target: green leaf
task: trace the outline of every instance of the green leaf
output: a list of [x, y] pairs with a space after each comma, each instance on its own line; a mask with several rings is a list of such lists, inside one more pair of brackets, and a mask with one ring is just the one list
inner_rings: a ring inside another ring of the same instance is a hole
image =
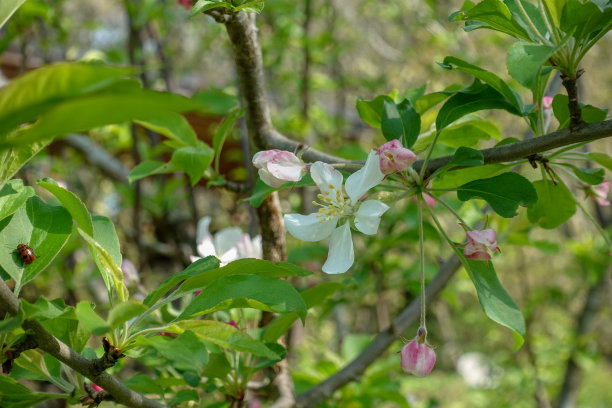
[[356, 104], [356, 108], [362, 121], [375, 128], [381, 128], [382, 115], [385, 102], [394, 103], [393, 99], [387, 95], [380, 95], [375, 98], [370, 100], [363, 100], [357, 97]]
[[0, 4], [0, 30], [12, 15], [26, 0], [3, 0]]
[[171, 162], [174, 168], [183, 171], [189, 175], [192, 186], [196, 184], [204, 175], [204, 171], [208, 169], [213, 159], [214, 153], [213, 149], [204, 143], [199, 141], [197, 147], [188, 146], [177, 149], [173, 154], [171, 158]]
[[148, 375], [143, 374], [139, 374], [126, 380], [123, 380], [122, 383], [131, 389], [137, 392], [143, 393], [156, 394], [162, 396], [164, 395], [164, 390]]
[[566, 33], [573, 33], [573, 37], [580, 43], [584, 43], [591, 39], [596, 35], [604, 34], [600, 30], [605, 30], [606, 32], [612, 28], [612, 8], [609, 2], [604, 6], [600, 3], [593, 1], [568, 0], [563, 9], [560, 27]]
[[314, 182], [309, 174], [305, 174], [299, 182], [296, 183], [292, 182], [288, 182], [284, 184], [280, 187], [276, 188], [269, 186], [262, 181], [258, 178], [257, 180], [251, 196], [245, 199], [249, 201], [252, 206], [257, 208], [261, 205], [266, 197], [273, 192], [276, 191], [298, 187], [313, 186]]
[[212, 89], [200, 91], [191, 97], [197, 104], [198, 102], [199, 107], [198, 111], [204, 113], [220, 116], [224, 116], [230, 113], [231, 110], [239, 107], [239, 100], [235, 95], [231, 95], [220, 90]]
[[403, 127], [403, 135], [401, 139], [402, 145], [407, 148], [411, 148], [417, 140], [420, 133], [421, 125], [421, 120], [420, 116], [416, 111], [411, 102], [407, 99], [406, 99], [397, 105]]
[[102, 216], [95, 216], [92, 218], [94, 229], [94, 239], [104, 247], [109, 253], [114, 262], [118, 265], [122, 265], [122, 256], [120, 250], [120, 246], [119, 239], [116, 232], [115, 227], [111, 220], [109, 218]]
[[[0, 221], [0, 247], [13, 248], [13, 250], [0, 251], [0, 270], [4, 270], [21, 287], [33, 279], [51, 263], [68, 240], [72, 230], [72, 224], [70, 214], [62, 207], [48, 205], [35, 196], [28, 199], [25, 205], [11, 215]], [[32, 248], [37, 257], [31, 264], [25, 265], [18, 256], [17, 251], [18, 244], [26, 244]]]
[[137, 120], [144, 120], [171, 112], [183, 112], [197, 109], [197, 104], [183, 96], [136, 88], [128, 85], [124, 85], [93, 94], [67, 100], [43, 113], [35, 124], [21, 129], [10, 138], [5, 140], [5, 145], [11, 146], [28, 143], [51, 137], [64, 135], [68, 133], [82, 131], [110, 124], [121, 123]]
[[57, 299], [50, 301], [43, 297], [39, 297], [34, 304], [28, 302], [24, 299], [20, 297], [20, 302], [25, 315], [25, 320], [34, 320], [43, 321], [49, 319], [54, 319], [70, 312], [74, 308], [66, 305], [63, 299]]
[[199, 374], [209, 362], [207, 350], [203, 341], [190, 331], [186, 331], [177, 338], [170, 340], [166, 337], [162, 336], [158, 336], [151, 338], [143, 338], [143, 340], [152, 346], [163, 356], [169, 360], [173, 366], [180, 370], [196, 370]]
[[530, 37], [526, 30], [513, 17], [507, 5], [500, 0], [484, 0], [467, 10], [455, 13], [451, 16], [453, 21], [466, 20], [466, 31], [470, 31], [477, 28], [489, 28], [518, 38], [529, 39]]
[[572, 169], [575, 175], [582, 181], [590, 185], [596, 185], [600, 184], [604, 181], [605, 175], [605, 171], [600, 168], [578, 168], [572, 165], [569, 165]]
[[25, 369], [38, 374], [47, 381], [51, 382], [64, 391], [69, 393], [73, 391], [75, 387], [67, 381], [62, 378], [60, 370], [59, 361], [55, 360], [50, 361], [57, 361], [57, 366], [53, 366], [49, 367], [42, 354], [36, 350], [32, 349], [23, 351], [15, 362], [19, 366]]
[[248, 13], [259, 13], [263, 10], [264, 6], [264, 1], [266, 0], [247, 0], [247, 1], [239, 6], [235, 7], [234, 11], [242, 11]]
[[51, 138], [23, 145], [16, 146], [6, 149], [0, 149], [0, 187], [4, 186], [6, 182], [10, 179], [31, 159], [49, 144], [52, 140]]
[[122, 324], [146, 311], [148, 308], [143, 304], [137, 301], [130, 301], [116, 304], [110, 311], [108, 318], [108, 325], [112, 330], [118, 327]]
[[128, 291], [124, 284], [122, 271], [108, 251], [90, 235], [85, 232], [81, 228], [77, 228], [78, 233], [83, 237], [88, 244], [91, 253], [102, 276], [108, 291], [109, 291], [109, 299], [112, 299], [113, 289], [121, 301], [126, 301], [128, 297]]
[[381, 129], [385, 139], [389, 141], [395, 139], [401, 139], [404, 134], [404, 128], [397, 105], [394, 102], [384, 101], [383, 105], [383, 109], [381, 119]]
[[165, 136], [186, 146], [196, 146], [198, 141], [197, 137], [193, 129], [185, 117], [180, 114], [172, 112], [166, 112], [153, 117], [151, 117], [145, 120], [137, 120], [136, 122], [142, 126]]
[[279, 359], [278, 355], [261, 342], [244, 333], [232, 326], [228, 324], [216, 321], [204, 320], [186, 320], [169, 325], [165, 330], [169, 332], [183, 333], [189, 329], [199, 337], [218, 345], [223, 348], [229, 348], [241, 352], [247, 352], [255, 355], [273, 359]]
[[472, 85], [460, 91], [450, 98], [441, 108], [436, 119], [436, 130], [440, 131], [465, 115], [481, 110], [496, 109], [503, 109], [515, 115], [522, 116], [522, 113], [500, 93], [488, 85], [485, 85], [476, 80]]
[[516, 42], [509, 49], [506, 63], [509, 74], [521, 84], [534, 92], [537, 84], [536, 79], [542, 66], [548, 63], [549, 59], [555, 51], [554, 47], [537, 44], [533, 44], [524, 42]]
[[76, 309], [76, 314], [79, 320], [92, 334], [97, 335], [101, 335], [106, 333], [110, 330], [110, 326], [99, 316], [95, 313], [90, 302], [82, 301], [77, 304]]
[[94, 228], [91, 216], [84, 203], [72, 192], [60, 186], [52, 179], [47, 178], [38, 181], [37, 184], [52, 193], [68, 211], [76, 223], [78, 227], [92, 236], [94, 233]]
[[209, 256], [205, 258], [199, 259], [191, 264], [183, 271], [166, 279], [162, 284], [155, 289], [144, 299], [143, 303], [148, 306], [151, 306], [164, 296], [169, 290], [175, 287], [180, 283], [191, 277], [192, 277], [219, 267], [220, 263], [219, 259], [214, 256]]
[[199, 0], [193, 7], [190, 14], [190, 18], [200, 13], [202, 13], [210, 9], [218, 7], [224, 7], [230, 10], [234, 10], [234, 6], [229, 2], [213, 0]]
[[612, 159], [609, 155], [604, 153], [592, 152], [593, 153], [588, 153], [588, 157], [596, 162], [601, 165], [605, 167], [609, 170], [612, 171]]
[[69, 394], [33, 392], [21, 384], [14, 379], [10, 377], [2, 375], [0, 378], [0, 393], [2, 405], [4, 407], [17, 408], [28, 408], [34, 406], [43, 401], [54, 399], [67, 399], [71, 396]]
[[486, 262], [475, 260], [466, 259], [462, 253], [458, 251], [463, 260], [464, 265], [468, 265], [467, 271], [476, 289], [481, 306], [486, 315], [492, 320], [512, 330], [515, 335], [515, 350], [519, 349], [524, 341], [525, 333], [525, 322], [521, 311], [500, 283], [498, 279], [492, 262]]
[[21, 298], [21, 303], [26, 315], [26, 320], [38, 320], [46, 330], [77, 352], [81, 352], [92, 334], [79, 321], [74, 307], [66, 305], [63, 299], [57, 299], [49, 301], [41, 296], [34, 304], [30, 304]]
[[548, 14], [551, 18], [554, 26], [558, 27], [561, 23], [562, 12], [564, 7], [568, 0], [543, 0], [543, 4], [548, 12]]
[[528, 208], [528, 217], [530, 222], [536, 223], [541, 227], [547, 229], [554, 229], [566, 222], [576, 212], [576, 206], [574, 198], [572, 194], [565, 185], [561, 183], [556, 185], [549, 180], [540, 180], [533, 183], [538, 196], [538, 201], [533, 205]]
[[508, 172], [497, 176], [485, 179], [476, 180], [465, 184], [459, 187], [457, 191], [457, 196], [459, 200], [466, 201], [472, 198], [480, 198], [485, 200], [496, 213], [506, 218], [513, 218], [517, 213], [518, 205], [527, 206], [534, 204], [538, 198], [536, 191], [530, 182], [525, 178], [516, 173]]
[[477, 150], [465, 147], [459, 147], [456, 151], [453, 157], [449, 163], [436, 170], [431, 177], [436, 177], [454, 167], [477, 166], [482, 166], [484, 163], [484, 158], [481, 152]]
[[275, 278], [293, 276], [306, 276], [312, 273], [310, 272], [291, 264], [282, 262], [274, 263], [269, 261], [249, 258], [234, 261], [218, 269], [212, 270], [206, 273], [191, 277], [184, 282], [179, 288], [176, 293], [183, 293], [190, 292], [196, 289], [201, 289], [219, 279], [230, 276], [239, 275], [256, 275], [269, 278]]
[[244, 109], [235, 109], [227, 115], [227, 116], [223, 121], [218, 127], [213, 138], [213, 147], [215, 158], [215, 170], [218, 171], [220, 163], [221, 152], [224, 144], [227, 137], [230, 133], [234, 126], [236, 122], [244, 113]]
[[100, 66], [77, 63], [62, 63], [60, 64], [48, 65], [29, 72], [12, 81], [0, 90], [0, 142], [7, 132], [24, 123], [33, 121], [40, 115], [65, 101], [76, 100], [85, 95], [99, 91], [120, 79], [129, 73], [130, 69]]
[[[454, 124], [443, 129], [438, 136], [437, 142], [454, 148], [465, 147], [472, 147], [477, 145], [480, 141], [492, 138], [499, 140], [501, 136], [500, 132], [496, 125], [488, 121], [478, 120], [470, 120], [464, 121], [460, 120]], [[425, 137], [419, 138], [418, 142], [414, 145], [415, 149], [425, 148], [428, 144], [432, 143], [435, 133]]]
[[[552, 106], [554, 114], [559, 123], [559, 129], [565, 128], [569, 125], [570, 119], [569, 109], [568, 105], [569, 99], [567, 95], [557, 94], [553, 100]], [[586, 105], [579, 103], [582, 110], [582, 119], [587, 123], [596, 123], [606, 119], [608, 110], [595, 107], [591, 105]]]
[[217, 279], [203, 289], [201, 293], [190, 303], [177, 319], [183, 319], [209, 313], [220, 310], [225, 310], [233, 308], [253, 308], [270, 312], [283, 313], [295, 311], [304, 319], [306, 314], [306, 306], [299, 293], [287, 282], [280, 279], [248, 274], [250, 275], [231, 275]]
[[178, 391], [168, 405], [173, 406], [177, 406], [182, 403], [188, 401], [199, 401], [199, 396], [197, 391], [193, 389], [184, 389]]
[[151, 160], [142, 162], [132, 169], [132, 170], [128, 176], [128, 180], [130, 183], [152, 175], [159, 174], [163, 174], [175, 172], [179, 170], [173, 163], [165, 163], [157, 161]]
[[[320, 305], [333, 295], [333, 294], [344, 286], [342, 284], [335, 282], [325, 282], [312, 288], [306, 289], [300, 293], [306, 304], [307, 309]], [[283, 314], [278, 316], [270, 323], [266, 327], [262, 339], [267, 342], [272, 342], [276, 341], [285, 333], [290, 329], [293, 324], [299, 317], [295, 311], [291, 313]]]
[[504, 81], [499, 77], [493, 73], [477, 66], [467, 63], [467, 62], [455, 57], [449, 56], [444, 59], [441, 66], [448, 69], [457, 69], [467, 73], [482, 81], [501, 94], [513, 108], [509, 109], [503, 108], [516, 115], [523, 116], [523, 104], [519, 95]]
[[0, 190], [0, 220], [1, 220], [11, 215], [24, 205], [29, 198], [35, 195], [34, 189], [30, 186], [24, 186], [22, 180], [14, 179], [16, 180], [10, 180]]
[[449, 171], [441, 175], [436, 179], [434, 181], [433, 187], [439, 189], [455, 189], [471, 181], [480, 179], [503, 173], [507, 168], [507, 166], [500, 164], [492, 164], [488, 165]]
[[8, 315], [3, 317], [3, 320], [0, 321], [0, 334], [9, 333], [15, 329], [20, 328], [23, 321], [24, 321], [25, 312], [20, 308], [18, 314], [14, 316]]

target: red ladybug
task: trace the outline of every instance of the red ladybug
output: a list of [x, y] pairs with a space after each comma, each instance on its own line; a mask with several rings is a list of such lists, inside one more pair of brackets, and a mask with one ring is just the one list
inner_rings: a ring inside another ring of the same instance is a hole
[[36, 255], [32, 249], [32, 248], [27, 245], [23, 244], [19, 244], [17, 248], [17, 251], [20, 259], [27, 265], [31, 264], [36, 258]]

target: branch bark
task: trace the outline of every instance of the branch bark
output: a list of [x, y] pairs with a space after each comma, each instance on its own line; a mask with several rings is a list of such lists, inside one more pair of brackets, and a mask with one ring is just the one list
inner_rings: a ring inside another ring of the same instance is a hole
[[[26, 330], [30, 330], [33, 332], [32, 336], [37, 340], [38, 348], [48, 353], [66, 365], [88, 378], [107, 391], [113, 398], [117, 402], [129, 406], [139, 408], [162, 408], [164, 405], [149, 399], [127, 387], [105, 372], [100, 373], [96, 364], [96, 360], [86, 358], [72, 349], [49, 333], [38, 321], [30, 320], [25, 320], [21, 326]], [[16, 315], [19, 310], [19, 302], [17, 298], [11, 291], [4, 281], [0, 279], [0, 306], [12, 315]]]

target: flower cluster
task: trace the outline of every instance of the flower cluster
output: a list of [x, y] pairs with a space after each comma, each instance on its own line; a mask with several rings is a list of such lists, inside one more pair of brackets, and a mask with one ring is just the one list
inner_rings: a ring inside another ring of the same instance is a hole
[[321, 192], [314, 204], [319, 207], [318, 212], [307, 215], [295, 214], [286, 214], [284, 220], [287, 231], [296, 238], [305, 241], [319, 241], [329, 237], [330, 241], [328, 257], [322, 268], [324, 272], [333, 274], [346, 272], [354, 262], [354, 252], [351, 233], [351, 225], [364, 234], [372, 235], [377, 232], [381, 217], [390, 207], [378, 200], [364, 200], [368, 191], [383, 181], [386, 175], [399, 171], [405, 171], [416, 159], [416, 155], [408, 149], [404, 148], [398, 139], [386, 143], [376, 151], [372, 150], [369, 154], [364, 167], [348, 177], [343, 187], [343, 174], [325, 162], [315, 162], [309, 167], [299, 158], [292, 153], [278, 150], [259, 151], [253, 158], [253, 164], [258, 170], [261, 181], [276, 188], [288, 182], [297, 182], [309, 170], [313, 180]]

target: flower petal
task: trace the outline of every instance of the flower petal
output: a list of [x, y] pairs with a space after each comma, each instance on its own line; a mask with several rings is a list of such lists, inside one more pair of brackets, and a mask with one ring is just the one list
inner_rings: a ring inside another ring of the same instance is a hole
[[479, 260], [484, 261], [491, 259], [491, 255], [487, 252], [487, 247], [483, 244], [474, 244], [470, 242], [464, 248], [464, 255], [469, 259]]
[[345, 185], [345, 189], [353, 204], [354, 204], [369, 190], [380, 183], [384, 179], [384, 175], [380, 169], [380, 164], [379, 157], [373, 149], [369, 154], [365, 164], [362, 168], [347, 178]]
[[319, 161], [312, 164], [310, 170], [313, 181], [315, 182], [323, 195], [330, 198], [334, 202], [338, 202], [339, 195], [342, 196], [342, 174], [331, 166], [325, 163]]
[[234, 248], [241, 238], [243, 233], [239, 227], [229, 227], [221, 230], [215, 234], [214, 240], [214, 244], [216, 251], [217, 255], [223, 256], [227, 252]]
[[260, 151], [255, 154], [252, 159], [252, 162], [255, 167], [259, 169], [264, 168], [268, 162], [278, 154], [281, 151], [277, 149], [271, 149], [273, 150]]
[[266, 184], [272, 187], [277, 188], [288, 182], [289, 181], [279, 179], [275, 177], [265, 169], [264, 170], [263, 168], [258, 170], [258, 174], [261, 180]]
[[211, 221], [211, 217], [205, 216], [199, 219], [197, 226], [196, 243], [197, 244], [199, 244], [201, 240], [205, 237], [210, 237], [211, 235], [209, 231], [209, 226]]
[[331, 236], [327, 261], [325, 263], [322, 268], [323, 272], [330, 274], [344, 273], [350, 268], [354, 261], [354, 252], [349, 223], [346, 223], [335, 229]]
[[388, 210], [390, 207], [378, 200], [367, 200], [361, 204], [355, 215], [354, 223], [357, 229], [367, 235], [372, 235], [377, 232], [382, 214]]
[[321, 222], [321, 218], [317, 217], [317, 213], [313, 213], [308, 215], [294, 214], [286, 214], [284, 217], [285, 226], [288, 232], [294, 237], [304, 241], [319, 241], [326, 238], [331, 235], [335, 228], [338, 220], [335, 218], [331, 220]]
[[197, 246], [197, 250], [198, 254], [202, 257], [212, 256], [216, 256], [217, 253], [211, 236], [206, 236], [202, 239], [201, 239]]
[[298, 181], [301, 179], [305, 166], [303, 162], [292, 153], [283, 151], [281, 151], [268, 163], [267, 168], [272, 175], [280, 179], [288, 181]]

